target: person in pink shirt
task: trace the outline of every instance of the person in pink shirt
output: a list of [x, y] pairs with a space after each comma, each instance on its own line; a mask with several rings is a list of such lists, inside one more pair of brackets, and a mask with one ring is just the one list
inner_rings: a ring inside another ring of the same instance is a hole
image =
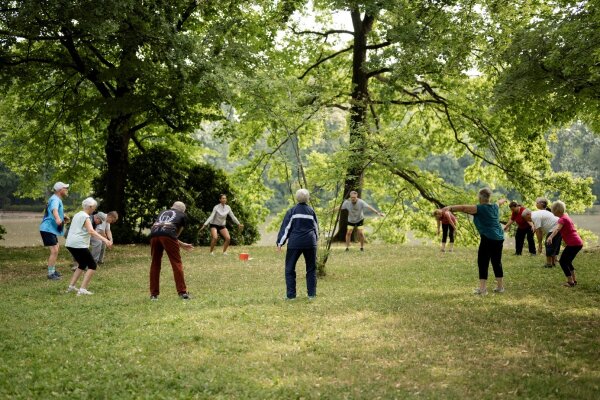
[[559, 263], [568, 281], [563, 286], [573, 287], [577, 284], [575, 270], [572, 263], [574, 259], [583, 246], [583, 242], [577, 232], [575, 225], [566, 212], [565, 204], [561, 201], [556, 201], [551, 205], [551, 210], [554, 215], [559, 218], [556, 227], [552, 233], [546, 240], [549, 245], [556, 234], [560, 233], [566, 245], [560, 258]]
[[443, 232], [441, 244], [441, 252], [446, 252], [446, 242], [448, 238], [450, 242], [448, 248], [448, 252], [452, 252], [455, 237], [456, 223], [456, 217], [449, 211], [443, 211], [440, 209], [435, 210], [433, 215], [435, 216], [437, 223], [437, 234], [440, 235], [440, 224]]

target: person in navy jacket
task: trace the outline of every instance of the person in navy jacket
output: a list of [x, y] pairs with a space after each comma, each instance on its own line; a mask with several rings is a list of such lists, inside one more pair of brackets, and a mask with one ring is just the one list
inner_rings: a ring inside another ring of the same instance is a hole
[[318, 224], [317, 217], [313, 209], [307, 204], [309, 200], [309, 191], [305, 189], [299, 189], [296, 193], [297, 204], [287, 211], [279, 231], [276, 244], [280, 252], [283, 245], [288, 241], [285, 263], [285, 274], [287, 293], [287, 299], [292, 299], [296, 298], [296, 273], [295, 268], [300, 255], [304, 255], [306, 266], [306, 278], [308, 297], [311, 299], [316, 296], [316, 262], [318, 231]]

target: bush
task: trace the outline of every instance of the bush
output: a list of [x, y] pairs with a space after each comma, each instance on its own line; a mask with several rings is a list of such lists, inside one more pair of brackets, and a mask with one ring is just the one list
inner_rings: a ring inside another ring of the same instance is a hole
[[0, 226], [0, 240], [3, 240], [4, 238], [3, 236], [7, 233], [5, 229], [1, 224]]
[[[139, 243], [148, 241], [148, 231], [160, 211], [170, 207], [175, 200], [186, 203], [188, 222], [180, 237], [182, 241], [198, 245], [205, 245], [210, 243], [210, 234], [207, 230], [199, 232], [200, 228], [218, 202], [219, 194], [223, 193], [228, 196], [228, 202], [237, 218], [246, 226], [241, 233], [229, 219], [227, 223], [233, 244], [253, 244], [259, 237], [257, 226], [252, 223], [243, 205], [239, 203], [225, 173], [207, 164], [198, 164], [177, 154], [170, 150], [162, 147], [154, 147], [132, 158], [125, 195], [127, 215], [119, 221], [118, 229], [112, 230], [115, 241], [121, 243]], [[100, 188], [105, 177], [101, 177], [97, 182], [96, 187]], [[101, 189], [95, 193], [102, 197]]]

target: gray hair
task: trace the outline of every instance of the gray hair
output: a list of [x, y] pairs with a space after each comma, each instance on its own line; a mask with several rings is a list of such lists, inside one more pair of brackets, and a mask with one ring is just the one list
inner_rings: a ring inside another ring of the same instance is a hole
[[306, 203], [309, 201], [310, 195], [308, 190], [306, 189], [299, 189], [296, 193], [296, 199], [298, 203]]
[[352, 190], [349, 194], [349, 196], [356, 195], [358, 196], [358, 192], [353, 190], [353, 192]]
[[479, 190], [478, 195], [479, 201], [482, 203], [489, 203], [492, 193], [491, 189], [487, 187], [486, 187]]
[[181, 212], [185, 212], [186, 208], [185, 204], [183, 202], [179, 201], [175, 201], [172, 206], [171, 208]]
[[107, 214], [106, 214], [103, 212], [98, 212], [96, 215], [100, 220], [104, 222], [107, 218]]
[[98, 205], [97, 201], [91, 197], [88, 197], [82, 201], [82, 205], [83, 209], [85, 209], [95, 207]]
[[539, 203], [544, 205], [544, 207], [547, 207], [548, 203], [548, 200], [546, 198], [542, 197], [538, 197], [537, 199], [536, 197], [536, 203]]
[[552, 204], [551, 209], [552, 213], [556, 215], [561, 215], [565, 213], [566, 212], [566, 208], [565, 203], [559, 200], [557, 200]]

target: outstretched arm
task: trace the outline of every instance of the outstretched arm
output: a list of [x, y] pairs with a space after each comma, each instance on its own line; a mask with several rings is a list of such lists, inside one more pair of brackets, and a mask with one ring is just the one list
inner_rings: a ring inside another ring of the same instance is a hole
[[442, 209], [443, 212], [448, 212], [446, 211], [455, 212], [457, 211], [473, 215], [477, 213], [477, 209], [476, 205], [453, 205], [451, 206], [447, 206]]

